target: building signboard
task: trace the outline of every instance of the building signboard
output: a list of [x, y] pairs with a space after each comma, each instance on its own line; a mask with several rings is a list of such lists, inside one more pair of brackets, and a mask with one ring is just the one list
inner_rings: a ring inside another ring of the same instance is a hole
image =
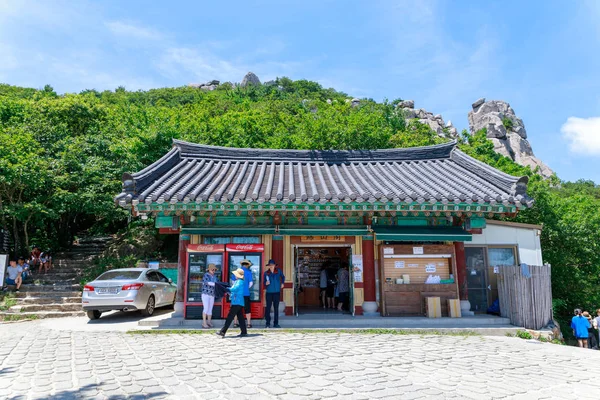
[[322, 236], [316, 235], [318, 236], [301, 236], [301, 242], [345, 242], [345, 236]]

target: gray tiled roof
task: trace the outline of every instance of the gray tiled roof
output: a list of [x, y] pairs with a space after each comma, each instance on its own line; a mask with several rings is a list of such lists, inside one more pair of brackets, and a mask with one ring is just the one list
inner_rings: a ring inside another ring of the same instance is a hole
[[272, 203], [305, 202], [327, 203], [348, 202], [440, 203], [511, 204], [530, 206], [534, 201], [525, 194], [528, 177], [513, 177], [476, 160], [457, 149], [456, 142], [425, 147], [363, 151], [310, 151], [230, 148], [202, 145], [174, 140], [174, 146], [166, 155], [140, 172], [123, 176], [123, 192], [115, 198], [120, 205], [132, 203], [244, 202]]

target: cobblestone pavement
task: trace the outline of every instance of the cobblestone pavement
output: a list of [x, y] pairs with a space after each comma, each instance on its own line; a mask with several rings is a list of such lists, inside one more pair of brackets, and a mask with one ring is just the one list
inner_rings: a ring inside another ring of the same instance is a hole
[[464, 399], [511, 398], [533, 399], [542, 398], [571, 399], [599, 398], [600, 352], [502, 337], [366, 335], [280, 332], [256, 333], [246, 338], [228, 337], [222, 340], [215, 335], [134, 335], [121, 332], [84, 332], [47, 329], [37, 322], [0, 325], [0, 399], [39, 398], [155, 399], [377, 399], [456, 398]]

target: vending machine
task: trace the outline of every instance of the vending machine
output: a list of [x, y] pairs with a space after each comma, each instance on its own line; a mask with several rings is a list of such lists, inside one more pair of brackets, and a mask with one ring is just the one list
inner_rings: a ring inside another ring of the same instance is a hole
[[[209, 264], [215, 264], [216, 270], [217, 281], [227, 280], [224, 270], [225, 252], [225, 245], [189, 244], [187, 248], [186, 282], [184, 286], [185, 290], [184, 303], [184, 318], [189, 319], [202, 319], [203, 306], [201, 298], [204, 274], [207, 273], [207, 268]], [[223, 302], [222, 300], [214, 304], [213, 313], [213, 319], [220, 319], [223, 312]]]
[[[245, 259], [249, 260], [252, 264], [250, 269], [252, 273], [252, 280], [253, 284], [250, 290], [251, 312], [253, 318], [262, 319], [264, 316], [262, 279], [264, 258], [263, 260], [264, 244], [226, 244], [227, 270], [227, 278], [232, 286], [234, 282], [232, 272], [241, 267], [240, 262]], [[223, 301], [223, 315], [226, 316], [229, 311], [230, 305], [229, 299]]]

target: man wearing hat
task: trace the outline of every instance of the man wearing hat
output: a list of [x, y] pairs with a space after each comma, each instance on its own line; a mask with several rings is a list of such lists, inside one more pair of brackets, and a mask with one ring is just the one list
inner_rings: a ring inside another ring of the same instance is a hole
[[278, 321], [279, 313], [280, 291], [283, 289], [285, 281], [285, 277], [282, 272], [277, 266], [274, 260], [270, 259], [267, 265], [266, 264], [267, 269], [264, 274], [263, 279], [263, 284], [266, 289], [266, 308], [265, 312], [266, 328], [270, 328], [271, 317], [270, 312], [272, 306], [274, 310], [274, 328], [280, 328]]
[[[243, 285], [244, 291], [243, 290], [244, 301], [244, 311], [246, 315], [247, 321], [247, 327], [252, 329], [251, 320], [251, 310], [250, 293], [250, 289], [253, 285], [253, 277], [250, 268], [252, 265], [252, 261], [245, 259], [240, 262], [243, 272], [244, 276], [243, 281]], [[234, 324], [234, 328], [238, 326], [238, 319], [236, 315]], [[237, 277], [234, 273], [233, 279], [236, 280]]]
[[217, 335], [224, 337], [235, 316], [239, 318], [241, 331], [240, 337], [248, 336], [244, 316], [244, 284], [245, 278], [243, 269], [237, 269], [232, 273], [236, 280], [233, 286], [229, 289], [231, 302], [231, 306], [224, 325], [222, 329], [217, 332]]

